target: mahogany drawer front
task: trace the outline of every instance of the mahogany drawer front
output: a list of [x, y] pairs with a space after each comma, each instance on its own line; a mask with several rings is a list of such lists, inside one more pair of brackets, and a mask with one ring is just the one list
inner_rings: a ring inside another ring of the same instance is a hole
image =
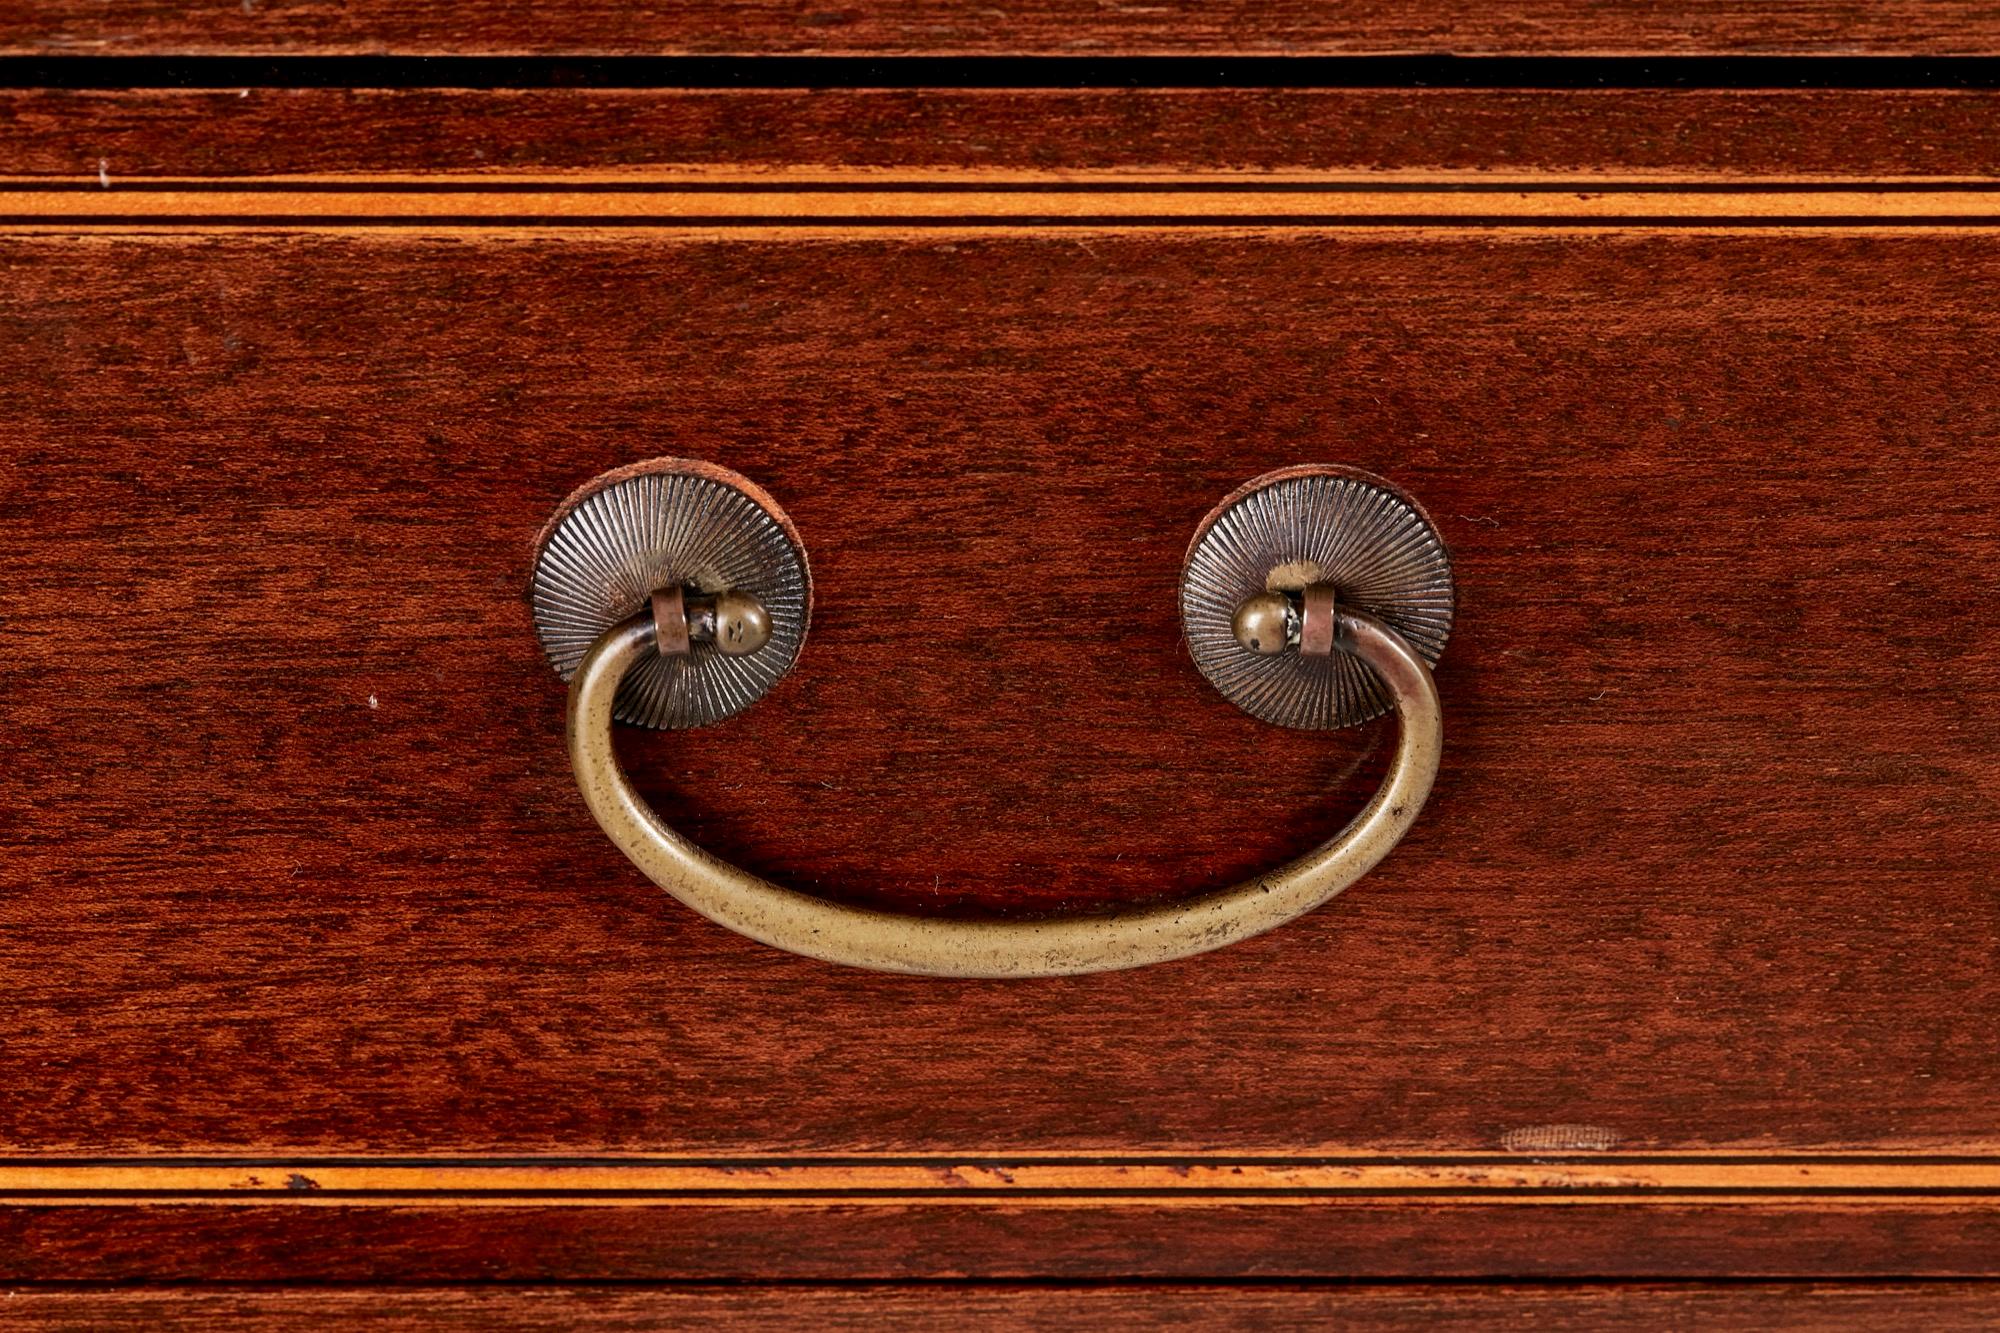
[[1561, 1330], [1697, 1321], [1704, 1327], [1737, 1330], [1863, 1328], [1914, 1319], [1946, 1333], [1989, 1328], [1993, 1290], [1981, 1284], [1783, 1285], [1779, 1284], [1681, 1287], [1355, 1287], [1220, 1286], [1072, 1287], [933, 1284], [656, 1289], [582, 1286], [190, 1291], [123, 1289], [93, 1292], [16, 1291], [10, 1314], [58, 1327], [208, 1327], [221, 1322], [252, 1329], [289, 1328], [333, 1314], [397, 1326], [460, 1325], [491, 1329], [680, 1327], [695, 1324], [725, 1330], [815, 1326], [905, 1330], [953, 1329], [969, 1325], [1040, 1328], [1154, 1329], [1168, 1323], [1205, 1333], [1211, 1330], [1335, 1325], [1364, 1330], [1489, 1328], [1511, 1322]]
[[1134, 57], [1455, 55], [1490, 56], [1981, 56], [2000, 52], [2000, 18], [1978, 0], [1886, 0], [1799, 5], [1779, 0], [1708, 0], [1663, 4], [1626, 0], [1520, 0], [1505, 6], [1450, 0], [1411, 5], [1349, 0], [1217, 0], [1213, 3], [1113, 7], [1080, 0], [1032, 0], [1000, 7], [957, 0], [897, 0], [847, 7], [725, 3], [706, 0], [629, 7], [602, 0], [548, 0], [531, 7], [500, 0], [468, 0], [445, 9], [413, 8], [384, 0], [294, 0], [192, 9], [163, 0], [21, 0], [0, 17], [0, 54], [146, 56], [464, 55], [846, 57]]
[[[1699, 99], [1633, 94], [1588, 178], [1583, 141], [1535, 135], [1560, 98], [1417, 100], [1428, 124], [1496, 117], [1544, 156], [1495, 181], [1355, 123], [1248, 178], [1234, 149], [1245, 115], [1298, 117], [1359, 94], [1207, 94], [1160, 100], [1148, 159], [1063, 165], [1076, 95], [989, 94], [1002, 160], [860, 161], [880, 149], [758, 95], [632, 94], [648, 124], [772, 126], [730, 162], [594, 161], [519, 132], [516, 97], [257, 95], [239, 127], [176, 137], [217, 94], [18, 95], [12, 124], [64, 129], [0, 139], [0, 413], [9, 485], [0, 595], [13, 760], [0, 775], [6, 1036], [0, 1273], [126, 1278], [1363, 1277], [1990, 1274], [1997, 1214], [1995, 791], [1995, 330], [2000, 231], [1975, 159], [1995, 119], [1982, 95], [1772, 95], [1757, 106], [1805, 125], [1787, 176], [1747, 115], [1717, 124]], [[1342, 462], [1393, 478], [1437, 518], [1458, 571], [1459, 623], [1440, 666], [1447, 754], [1426, 814], [1386, 864], [1325, 910], [1219, 954], [1134, 972], [1018, 984], [884, 977], [774, 953], [682, 911], [625, 864], [584, 812], [562, 752], [562, 689], [536, 647], [523, 595], [534, 534], [566, 492], [604, 469], [663, 453], [735, 467], [780, 497], [811, 552], [817, 599], [804, 657], [768, 700], [719, 728], [623, 741], [639, 785], [700, 843], [769, 877], [844, 900], [922, 911], [1080, 911], [1216, 887], [1311, 847], [1374, 786], [1393, 726], [1308, 735], [1259, 726], [1209, 692], [1180, 643], [1174, 584], [1194, 524], [1238, 482], [1294, 461]], [[285, 134], [324, 112], [379, 121], [378, 160], [276, 165]], [[505, 173], [423, 172], [416, 127], [443, 113], [454, 160], [516, 134]], [[970, 94], [844, 94], [860, 122], [980, 114]], [[58, 145], [123, 144], [110, 187], [54, 165]], [[608, 113], [588, 91], [530, 98], [542, 125]], [[1866, 169], [1826, 179], [1847, 141]]]

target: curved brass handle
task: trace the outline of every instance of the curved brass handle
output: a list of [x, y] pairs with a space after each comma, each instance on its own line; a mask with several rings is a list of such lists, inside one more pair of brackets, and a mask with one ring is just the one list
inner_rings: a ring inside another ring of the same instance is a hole
[[616, 758], [612, 737], [614, 704], [621, 680], [656, 644], [655, 624], [649, 612], [618, 623], [592, 644], [570, 682], [566, 727], [572, 765], [586, 803], [601, 828], [642, 872], [685, 905], [720, 925], [777, 948], [835, 963], [898, 973], [962, 977], [1030, 977], [1087, 973], [1140, 966], [1206, 952], [1277, 927], [1336, 896], [1382, 860], [1411, 826], [1430, 791], [1441, 760], [1442, 730], [1439, 696], [1426, 661], [1404, 637], [1372, 617], [1341, 609], [1337, 614], [1336, 646], [1367, 664], [1385, 687], [1399, 720], [1398, 746], [1381, 786], [1356, 817], [1331, 840], [1286, 865], [1204, 898], [1108, 914], [1022, 921], [953, 921], [837, 904], [770, 883], [713, 856], [671, 829], [635, 790]]

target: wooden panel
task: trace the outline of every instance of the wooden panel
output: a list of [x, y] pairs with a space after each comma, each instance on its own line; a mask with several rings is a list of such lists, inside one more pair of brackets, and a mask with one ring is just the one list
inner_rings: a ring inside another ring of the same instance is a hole
[[[0, 243], [0, 419], [10, 441], [0, 578], [13, 761], [0, 777], [5, 978], [14, 1013], [0, 1138], [23, 1151], [980, 1151], [1493, 1147], [1554, 1123], [1630, 1148], [1780, 1145], [1979, 1148], [1996, 1095], [1995, 704], [2000, 658], [1991, 620], [2000, 407], [1987, 386], [2000, 255], [1992, 232], [1584, 232], [1018, 228], [894, 234], [535, 231], [16, 238]], [[559, 688], [536, 656], [521, 600], [529, 537], [568, 488], [605, 466], [673, 450], [744, 469], [785, 500], [812, 549], [822, 600], [801, 669], [766, 703], [716, 734], [631, 738], [641, 782], [705, 843], [778, 877], [846, 896], [923, 907], [1043, 908], [1221, 883], [1320, 837], [1369, 783], [1380, 733], [1314, 739], [1260, 729], [1208, 694], [1179, 649], [1172, 586], [1186, 533], [1217, 496], [1262, 469], [1311, 456], [1365, 466], [1407, 484], [1439, 518], [1460, 562], [1463, 620], [1443, 663], [1449, 752], [1433, 808], [1388, 865], [1329, 911], [1221, 955], [1141, 973], [1027, 985], [933, 982], [836, 972], [727, 937], [662, 900], [592, 829], [563, 771]], [[1025, 593], [1060, 611], [1025, 625], [1010, 610]], [[914, 606], [934, 617], [923, 636], [888, 631]]]
[[0, 22], [0, 50], [31, 54], [349, 53], [1118, 55], [1311, 54], [1988, 54], [2000, 47], [2000, 24], [1990, 6], [1970, 0], [1823, 0], [1802, 4], [1770, 0], [1609, 0], [1519, 0], [1507, 6], [1448, 0], [1416, 6], [1384, 0], [1292, 0], [1113, 7], [1070, 0], [1030, 0], [997, 8], [954, 0], [897, 0], [854, 7], [809, 9], [785, 3], [721, 4], [708, 0], [629, 6], [602, 0], [566, 0], [529, 6], [496, 0], [415, 8], [385, 0], [293, 0], [190, 7], [167, 0], [19, 0]]
[[10, 1292], [8, 1317], [24, 1328], [285, 1328], [331, 1316], [383, 1328], [545, 1329], [554, 1324], [586, 1331], [696, 1326], [713, 1329], [954, 1330], [970, 1326], [1030, 1329], [1153, 1329], [1169, 1324], [1193, 1333], [1331, 1325], [1347, 1329], [1495, 1329], [1576, 1330], [1692, 1324], [1715, 1330], [1859, 1330], [1915, 1325], [1939, 1333], [1991, 1328], [2000, 1295], [1983, 1285], [1904, 1284], [1879, 1286], [1579, 1287], [1295, 1287], [1035, 1288], [977, 1286], [622, 1289], [568, 1288], [403, 1290]]
[[2000, 1214], [1990, 1203], [1864, 1199], [1845, 1204], [1665, 1202], [1645, 1206], [1396, 1199], [1311, 1205], [1223, 1200], [1197, 1205], [1086, 1197], [979, 1204], [860, 1197], [792, 1203], [685, 1200], [668, 1206], [554, 1206], [547, 1200], [488, 1205], [330, 1203], [240, 1206], [105, 1203], [57, 1206], [15, 1205], [0, 1210], [0, 1280], [135, 1282], [739, 1281], [994, 1280], [1599, 1279], [1996, 1277]]
[[1001, 176], [1030, 172], [1233, 173], [1428, 171], [1559, 174], [1590, 178], [1770, 177], [1809, 178], [1986, 177], [2000, 152], [2000, 93], [1969, 91], [1536, 91], [1353, 89], [994, 91], [508, 91], [251, 89], [123, 92], [0, 90], [0, 175], [53, 177], [114, 190], [143, 177], [437, 176], [443, 173], [577, 174], [619, 182], [642, 172], [735, 171], [754, 181], [782, 171], [871, 171], [890, 179], [947, 170]]

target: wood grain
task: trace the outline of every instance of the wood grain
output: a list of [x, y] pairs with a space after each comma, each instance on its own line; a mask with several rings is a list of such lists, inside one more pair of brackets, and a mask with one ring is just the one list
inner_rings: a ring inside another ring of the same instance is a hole
[[1521, 0], [1507, 6], [1448, 0], [1413, 6], [1388, 0], [1290, 0], [1114, 7], [1069, 0], [1028, 0], [998, 8], [947, 0], [896, 0], [840, 9], [690, 0], [634, 6], [603, 0], [568, 0], [527, 6], [495, 0], [414, 8], [384, 0], [300, 0], [191, 7], [166, 0], [17, 0], [0, 20], [0, 51], [24, 54], [434, 54], [1255, 55], [1438, 53], [1466, 55], [1991, 54], [2000, 49], [2000, 18], [1976, 0], [1812, 0], [1687, 0], [1665, 5], [1633, 0]]
[[597, 175], [730, 170], [752, 178], [774, 171], [975, 172], [1485, 172], [1617, 177], [1987, 177], [2000, 153], [2000, 94], [1976, 91], [1284, 89], [741, 91], [244, 89], [128, 91], [0, 90], [0, 175], [55, 177], [114, 189], [136, 178], [492, 173]]
[[[1995, 859], [1994, 394], [1993, 94], [1301, 91], [690, 93], [0, 92], [0, 162], [14, 234], [0, 238], [0, 667], [12, 763], [1, 772], [0, 1278], [108, 1282], [1006, 1281], [1993, 1276], [2000, 1248]], [[1445, 657], [1447, 773], [1423, 825], [1375, 877], [1294, 928], [1194, 964], [1029, 986], [867, 977], [772, 954], [694, 921], [637, 878], [593, 831], [561, 765], [560, 702], [521, 605], [531, 536], [564, 492], [604, 467], [665, 451], [712, 457], [770, 485], [803, 527], [823, 595], [800, 671], [769, 701], [716, 734], [629, 739], [641, 783], [702, 841], [766, 873], [838, 896], [927, 910], [1058, 911], [1223, 883], [1319, 838], [1370, 788], [1383, 737], [1274, 735], [1211, 698], [1178, 647], [1171, 584], [1191, 524], [1237, 481], [1303, 457], [1358, 464], [1407, 484], [1444, 524], [1462, 573], [1461, 627]], [[296, 1318], [311, 1306], [401, 1322], [931, 1326], [943, 1315], [1050, 1324], [1478, 1323], [1974, 1324], [1992, 1311], [1988, 1288], [1320, 1292], [1238, 1289], [36, 1293], [26, 1312], [53, 1324]]]
[[[8, 240], [0, 273], [0, 415], [9, 439], [1, 571], [12, 762], [0, 778], [10, 1035], [0, 1137], [23, 1152], [917, 1151], [1478, 1150], [1565, 1123], [1627, 1148], [1947, 1148], [1990, 1133], [2000, 905], [1990, 893], [1999, 651], [1988, 622], [2000, 483], [1981, 465], [2000, 430], [1987, 376], [2000, 250], [1985, 236], [1227, 233], [747, 242], [491, 235]], [[1196, 964], [1022, 987], [836, 973], [726, 936], [664, 902], [591, 829], [560, 761], [560, 690], [536, 653], [521, 600], [529, 538], [573, 484], [615, 463], [664, 451], [703, 453], [779, 494], [810, 545], [823, 598], [801, 667], [765, 704], [712, 735], [631, 738], [641, 783], [705, 843], [768, 874], [831, 893], [922, 908], [1046, 909], [1223, 883], [1317, 839], [1369, 785], [1381, 737], [1273, 734], [1208, 695], [1177, 644], [1172, 583], [1186, 533], [1217, 496], [1262, 469], [1312, 456], [1360, 465], [1405, 483], [1442, 522], [1461, 571], [1461, 625], [1442, 664], [1449, 752], [1433, 808], [1389, 864], [1327, 912]], [[1005, 611], [1027, 587], [1068, 612], [1024, 625]], [[917, 606], [936, 628], [916, 640], [884, 631]]]
[[945, 1284], [920, 1287], [862, 1286], [630, 1289], [579, 1287], [250, 1291], [128, 1290], [80, 1292], [17, 1290], [6, 1295], [9, 1320], [24, 1328], [288, 1328], [329, 1318], [366, 1328], [546, 1329], [622, 1330], [696, 1326], [715, 1329], [950, 1330], [965, 1328], [1145, 1330], [1170, 1325], [1197, 1333], [1335, 1326], [1349, 1330], [1490, 1329], [1581, 1330], [1670, 1325], [1722, 1330], [1864, 1330], [1915, 1325], [1942, 1333], [1991, 1328], [2000, 1293], [1981, 1284], [1550, 1287], [1182, 1286], [1127, 1288], [1035, 1287]]
[[1648, 1206], [1551, 1206], [1402, 1198], [1305, 1206], [1287, 1202], [1188, 1204], [1093, 1198], [980, 1206], [859, 1196], [801, 1203], [688, 1201], [676, 1207], [330, 1203], [323, 1205], [14, 1205], [0, 1211], [0, 1280], [120, 1283], [694, 1281], [1231, 1281], [1396, 1279], [1697, 1280], [1723, 1274], [1744, 1280], [1995, 1278], [2000, 1210], [1963, 1202], [1877, 1198], [1846, 1204], [1664, 1202]]

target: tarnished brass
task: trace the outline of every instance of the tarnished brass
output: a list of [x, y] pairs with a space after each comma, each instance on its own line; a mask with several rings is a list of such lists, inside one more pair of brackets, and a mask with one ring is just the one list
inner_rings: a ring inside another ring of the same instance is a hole
[[1236, 608], [1230, 625], [1236, 642], [1247, 651], [1265, 657], [1276, 656], [1295, 649], [1301, 656], [1326, 657], [1334, 651], [1338, 592], [1332, 584], [1314, 583], [1297, 592], [1266, 591], [1247, 596]]
[[958, 977], [1036, 977], [1129, 968], [1199, 954], [1274, 928], [1337, 895], [1385, 857], [1417, 817], [1435, 780], [1441, 753], [1441, 710], [1429, 667], [1450, 628], [1449, 561], [1422, 511], [1386, 483], [1343, 468], [1307, 466], [1265, 475], [1225, 500], [1198, 529], [1182, 574], [1181, 611], [1194, 661], [1225, 696], [1259, 717], [1291, 726], [1343, 726], [1391, 708], [1400, 721], [1396, 747], [1379, 790], [1337, 835], [1303, 857], [1220, 892], [1108, 914], [1028, 921], [965, 921], [852, 907], [775, 885], [705, 852], [667, 825], [630, 784], [612, 746], [613, 719], [666, 727], [701, 725], [735, 713], [771, 687], [798, 658], [811, 602], [803, 548], [775, 501], [737, 474], [687, 459], [658, 459], [606, 474], [570, 497], [539, 542], [533, 593], [537, 627], [552, 660], [571, 680], [566, 725], [571, 765], [593, 818], [627, 857], [667, 893], [714, 922], [775, 947], [836, 963], [893, 972]]
[[1337, 605], [1336, 588], [1330, 583], [1318, 582], [1306, 586], [1301, 595], [1302, 606], [1298, 644], [1300, 653], [1309, 657], [1329, 657], [1335, 648]]
[[566, 681], [602, 633], [651, 606], [658, 648], [627, 675], [616, 717], [622, 722], [667, 729], [709, 725], [734, 715], [764, 696], [796, 663], [810, 624], [811, 584], [803, 543], [775, 499], [742, 475], [699, 460], [663, 457], [616, 468], [589, 481], [563, 501], [538, 538], [529, 598], [536, 631], [552, 664]]
[[963, 977], [1031, 977], [1085, 973], [1141, 966], [1206, 952], [1274, 928], [1336, 896], [1378, 863], [1414, 822], [1434, 782], [1441, 753], [1441, 711], [1432, 675], [1421, 653], [1381, 620], [1342, 610], [1336, 620], [1337, 645], [1374, 673], [1399, 717], [1399, 738], [1382, 785], [1354, 819], [1329, 841], [1305, 856], [1228, 889], [1189, 901], [1144, 907], [1109, 915], [1026, 921], [962, 921], [900, 914], [839, 904], [765, 881], [701, 849], [666, 824], [635, 790], [618, 761], [611, 734], [620, 681], [653, 649], [657, 635], [650, 613], [633, 616], [603, 633], [588, 649], [571, 680], [566, 728], [572, 766], [586, 803], [602, 829], [642, 872], [685, 905], [723, 926], [770, 945], [826, 961], [890, 972]]
[[675, 585], [652, 592], [649, 601], [658, 651], [663, 657], [689, 654], [695, 642], [710, 642], [724, 656], [741, 657], [755, 653], [770, 641], [772, 629], [769, 613], [754, 595], [732, 590], [713, 597], [687, 596], [684, 588]]
[[770, 614], [757, 598], [745, 592], [732, 590], [720, 594], [709, 601], [704, 628], [719, 652], [727, 656], [740, 657], [755, 653], [770, 640], [772, 629]]
[[[1337, 651], [1338, 624], [1348, 610], [1380, 619], [1435, 664], [1450, 633], [1455, 603], [1449, 556], [1435, 526], [1414, 499], [1384, 479], [1338, 465], [1304, 464], [1265, 473], [1224, 498], [1198, 526], [1183, 566], [1180, 596], [1184, 637], [1195, 666], [1227, 699], [1259, 719], [1282, 726], [1315, 730], [1358, 725], [1389, 710], [1393, 701], [1374, 674], [1352, 654]], [[1284, 615], [1284, 644], [1275, 648], [1269, 632]]]
[[656, 634], [656, 648], [661, 657], [673, 657], [687, 654], [691, 648], [691, 637], [683, 590], [679, 585], [655, 590], [650, 597], [650, 607]]
[[1237, 607], [1231, 622], [1235, 640], [1248, 651], [1266, 656], [1281, 654], [1296, 643], [1299, 631], [1299, 612], [1287, 596], [1278, 592], [1262, 592], [1247, 598]]

